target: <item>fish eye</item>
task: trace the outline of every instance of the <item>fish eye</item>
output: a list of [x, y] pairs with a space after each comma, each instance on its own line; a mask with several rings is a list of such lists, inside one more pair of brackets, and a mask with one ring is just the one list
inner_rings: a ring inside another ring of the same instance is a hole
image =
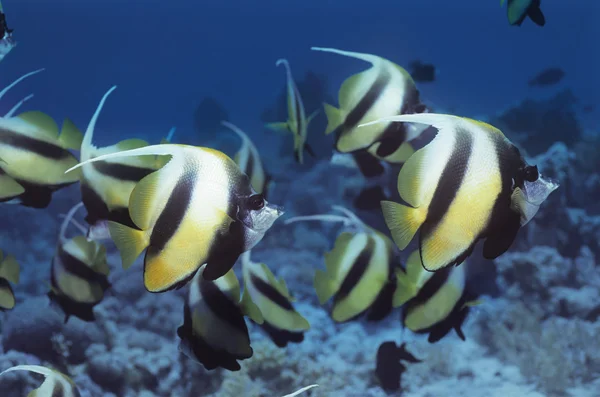
[[537, 165], [535, 166], [529, 166], [525, 167], [524, 172], [524, 179], [529, 182], [534, 182], [538, 180], [539, 176]]
[[251, 210], [259, 210], [263, 208], [265, 204], [265, 202], [264, 198], [262, 194], [257, 194], [249, 197], [248, 203]]

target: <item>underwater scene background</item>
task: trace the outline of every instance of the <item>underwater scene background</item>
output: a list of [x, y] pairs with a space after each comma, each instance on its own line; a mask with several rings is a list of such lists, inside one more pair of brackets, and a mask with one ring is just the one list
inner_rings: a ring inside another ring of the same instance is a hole
[[[371, 396], [600, 397], [600, 57], [598, 51], [600, 4], [593, 0], [553, 1], [357, 1], [73, 1], [3, 0], [0, 7], [7, 21], [0, 45], [0, 89], [41, 68], [0, 95], [0, 372], [23, 364], [47, 377], [16, 370], [0, 374], [0, 397], [20, 397], [39, 387], [37, 396], [283, 396], [311, 385], [301, 396]], [[419, 234], [406, 225], [390, 202], [412, 205], [417, 191], [449, 196], [440, 186], [471, 204], [443, 214], [440, 224], [449, 225], [450, 239], [466, 246], [445, 262], [427, 269], [428, 250], [444, 253], [438, 230], [424, 232], [439, 208], [431, 203]], [[536, 166], [535, 181], [514, 176], [497, 196], [506, 198], [505, 212], [479, 209], [491, 194], [487, 181], [504, 180], [513, 160], [521, 165]], [[49, 182], [50, 172], [60, 179], [71, 166], [102, 155], [146, 146], [169, 147], [153, 156], [94, 162], [71, 174], [72, 181]], [[141, 178], [89, 173], [93, 164], [117, 164], [157, 175], [153, 185], [131, 191]], [[514, 214], [516, 237], [492, 259], [481, 242], [506, 234]], [[402, 136], [374, 135], [375, 127], [357, 125], [400, 114], [418, 117], [388, 124]], [[376, 77], [392, 73], [367, 112], [350, 120], [351, 109], [366, 105]], [[124, 213], [92, 206], [90, 188], [108, 205], [126, 192]], [[461, 222], [479, 212], [499, 228], [474, 231]], [[166, 234], [179, 242], [157, 249], [156, 238]], [[531, 198], [539, 182], [549, 191], [535, 204]], [[391, 147], [399, 162], [373, 149]], [[352, 55], [319, 51], [312, 46], [359, 53]], [[213, 149], [181, 151], [173, 143]], [[251, 238], [264, 214], [268, 225]], [[399, 175], [407, 175], [411, 189], [402, 188]], [[453, 115], [473, 120], [429, 117], [436, 114]], [[173, 221], [162, 231], [158, 215]], [[176, 184], [191, 179], [192, 193]], [[166, 213], [170, 199], [179, 212]], [[494, 140], [496, 136], [497, 127], [508, 140]], [[61, 152], [52, 158], [42, 146]], [[408, 124], [426, 125], [415, 133]], [[318, 219], [291, 218], [327, 214]], [[465, 155], [462, 138], [471, 143]], [[514, 146], [521, 157], [508, 156]], [[526, 201], [514, 199], [522, 189]]]

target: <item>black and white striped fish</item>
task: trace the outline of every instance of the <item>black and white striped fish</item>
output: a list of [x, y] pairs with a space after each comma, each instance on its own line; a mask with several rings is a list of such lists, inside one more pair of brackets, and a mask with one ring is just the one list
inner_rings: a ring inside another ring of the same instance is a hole
[[405, 163], [398, 176], [398, 192], [408, 206], [388, 201], [382, 202], [383, 215], [396, 244], [401, 250], [405, 249], [420, 228], [419, 247], [422, 263], [427, 270], [435, 271], [447, 266], [460, 263], [470, 255], [476, 243], [484, 238], [483, 252], [484, 258], [493, 259], [505, 252], [513, 242], [520, 227], [528, 222], [548, 195], [558, 187], [558, 183], [542, 178], [535, 166], [528, 165], [515, 145], [505, 137], [501, 131], [488, 124], [469, 119], [454, 116], [428, 113], [396, 116], [381, 119], [386, 123], [398, 121], [426, 124], [437, 128], [438, 132], [434, 140], [418, 151]]
[[[131, 219], [128, 208], [130, 195], [137, 183], [142, 179], [158, 169], [162, 164], [152, 157], [130, 157], [96, 162], [84, 165], [82, 169], [81, 189], [82, 199], [87, 211], [86, 221], [90, 224], [92, 233], [101, 227], [99, 223], [110, 220], [133, 228], [137, 228]], [[107, 147], [98, 148], [92, 144], [93, 135], [97, 120], [107, 98], [117, 87], [113, 86], [105, 93], [88, 125], [81, 146], [81, 163], [99, 156], [149, 146], [146, 141], [139, 139], [128, 139]]]
[[322, 305], [333, 297], [332, 318], [338, 322], [345, 322], [369, 311], [368, 320], [378, 320], [386, 316], [392, 308], [392, 298], [395, 288], [395, 280], [393, 270], [393, 243], [387, 236], [363, 223], [358, 217], [348, 210], [339, 206], [334, 206], [334, 209], [343, 212], [344, 216], [328, 214], [297, 217], [286, 220], [286, 224], [298, 221], [316, 220], [321, 221], [338, 221], [343, 223], [346, 227], [350, 227], [350, 231], [344, 231], [337, 238], [333, 249], [325, 254], [325, 271], [317, 270], [314, 279], [314, 286], [319, 300]]
[[271, 179], [269, 175], [266, 171], [262, 163], [260, 155], [256, 147], [252, 141], [243, 131], [233, 124], [226, 121], [222, 121], [222, 125], [228, 128], [237, 134], [242, 139], [242, 145], [240, 149], [234, 156], [234, 160], [241, 170], [244, 173], [250, 178], [251, 184], [254, 189], [257, 193], [261, 194], [266, 198], [268, 198], [268, 188], [271, 183]]
[[[8, 202], [36, 208], [44, 208], [48, 206], [53, 192], [78, 181], [79, 177], [78, 173], [70, 175], [64, 175], [65, 170], [77, 163], [77, 159], [70, 153], [68, 149], [78, 149], [82, 138], [80, 132], [69, 119], [65, 119], [60, 136], [57, 125], [51, 117], [41, 112], [28, 112], [12, 117], [16, 110], [33, 95], [29, 95], [12, 108], [4, 117], [0, 117], [0, 202]], [[43, 70], [41, 69], [22, 76], [0, 92], [0, 99], [13, 87], [22, 80]]]
[[49, 298], [60, 306], [65, 314], [65, 322], [67, 322], [70, 316], [75, 316], [85, 321], [95, 321], [93, 308], [102, 301], [106, 290], [111, 286], [108, 280], [109, 269], [106, 256], [106, 248], [98, 242], [87, 240], [83, 234], [70, 239], [66, 239], [66, 231], [72, 220], [73, 215], [84, 204], [80, 203], [71, 209], [62, 223], [56, 252], [51, 265], [51, 289], [48, 294]]
[[278, 122], [268, 123], [267, 127], [276, 131], [287, 131], [292, 133], [294, 138], [294, 152], [295, 158], [298, 163], [303, 164], [303, 158], [305, 149], [314, 158], [314, 153], [307, 141], [308, 131], [308, 127], [313, 118], [318, 114], [318, 111], [313, 112], [310, 116], [306, 116], [304, 105], [298, 89], [294, 81], [288, 61], [285, 59], [278, 59], [275, 66], [284, 65], [286, 69], [287, 85], [288, 120], [285, 122]]
[[240, 366], [237, 360], [243, 360], [251, 357], [253, 353], [247, 326], [244, 317], [245, 308], [240, 300], [240, 287], [239, 282], [233, 270], [229, 270], [225, 275], [213, 281], [207, 281], [201, 276], [207, 266], [203, 264], [189, 285], [189, 291], [184, 310], [184, 324], [177, 329], [177, 334], [181, 340], [179, 348], [188, 357], [201, 363], [208, 371], [219, 367], [234, 371], [240, 370]]
[[244, 286], [244, 294], [243, 301], [251, 301], [258, 309], [260, 316], [264, 321], [261, 326], [275, 344], [280, 347], [285, 347], [289, 343], [301, 343], [304, 339], [304, 332], [310, 328], [309, 322], [293, 308], [293, 300], [283, 279], [277, 280], [266, 264], [260, 264], [252, 261], [250, 251], [246, 251], [241, 257]]
[[3, 252], [0, 249], [0, 311], [12, 310], [16, 303], [15, 295], [11, 286], [9, 283], [18, 284], [20, 276], [20, 270], [19, 265], [14, 256], [10, 255], [4, 256]]
[[40, 387], [30, 392], [26, 397], [80, 397], [81, 395], [77, 387], [71, 378], [62, 373], [42, 366], [32, 365], [17, 365], [6, 370], [0, 373], [0, 376], [13, 371], [27, 371], [43, 375], [45, 378]]
[[255, 246], [283, 211], [276, 206], [267, 203], [263, 196], [253, 190], [249, 179], [232, 160], [223, 153], [214, 149], [184, 145], [162, 144], [99, 156], [82, 163], [74, 168], [98, 161], [136, 156], [171, 156], [170, 161], [157, 171], [142, 179], [132, 191], [129, 202], [129, 213], [137, 229], [109, 221], [110, 234], [120, 252], [124, 268], [128, 268], [147, 247], [144, 262], [144, 284], [149, 292], [162, 292], [185, 285], [194, 275], [202, 264], [208, 264], [202, 275], [207, 280], [215, 280], [231, 269], [241, 253]]
[[441, 339], [454, 329], [461, 339], [465, 341], [465, 336], [461, 328], [472, 306], [479, 304], [467, 287], [467, 262], [457, 267], [447, 267], [437, 272], [430, 272], [424, 269], [420, 260], [420, 252], [414, 251], [407, 260], [406, 271], [397, 271], [398, 286], [394, 298], [394, 307], [404, 305], [402, 320], [405, 327], [416, 333], [429, 334], [428, 341], [433, 344]]
[[[371, 63], [372, 67], [348, 78], [343, 82], [338, 95], [339, 109], [324, 103], [328, 124], [325, 134], [335, 132], [336, 138], [335, 150], [344, 153], [366, 151], [380, 160], [396, 163], [403, 163], [412, 153], [412, 147], [409, 142], [419, 136], [424, 129], [420, 126], [414, 126], [392, 123], [383, 123], [359, 129], [358, 126], [392, 114], [421, 113], [427, 109], [420, 101], [420, 96], [413, 80], [406, 70], [394, 63], [376, 55], [346, 51], [330, 48], [313, 47], [312, 50], [334, 53], [362, 60]], [[370, 169], [377, 165], [366, 163], [360, 168], [365, 176], [376, 174], [377, 170]], [[368, 160], [357, 156], [357, 162]]]

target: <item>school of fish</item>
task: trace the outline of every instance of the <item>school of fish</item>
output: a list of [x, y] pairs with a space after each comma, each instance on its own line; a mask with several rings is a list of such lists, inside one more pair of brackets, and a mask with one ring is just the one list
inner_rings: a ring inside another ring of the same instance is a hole
[[[48, 299], [62, 311], [66, 323], [72, 315], [88, 322], [95, 321], [94, 309], [111, 290], [106, 242], [111, 239], [119, 252], [123, 269], [129, 269], [143, 253], [142, 283], [151, 294], [187, 287], [181, 326], [177, 330], [181, 352], [208, 370], [221, 368], [236, 372], [253, 353], [247, 320], [259, 326], [276, 346], [283, 348], [290, 343], [302, 343], [311, 325], [294, 306], [295, 301], [284, 280], [275, 277], [280, 264], [253, 262], [252, 251], [284, 212], [282, 207], [267, 201], [277, 182], [265, 167], [258, 148], [247, 133], [227, 120], [221, 125], [240, 139], [242, 145], [233, 158], [216, 149], [172, 143], [174, 129], [157, 145], [138, 139], [128, 139], [99, 148], [93, 144], [95, 127], [105, 103], [117, 87], [113, 86], [103, 95], [83, 133], [67, 118], [60, 129], [54, 119], [41, 111], [18, 111], [34, 94], [25, 97], [0, 119], [0, 203], [46, 209], [56, 191], [79, 182], [81, 201], [64, 215], [53, 258], [49, 258]], [[464, 340], [461, 326], [472, 308], [480, 303], [469, 287], [468, 261], [480, 240], [484, 259], [495, 259], [511, 248], [519, 230], [530, 222], [549, 195], [560, 186], [542, 174], [499, 129], [483, 122], [454, 115], [433, 113], [423, 102], [416, 84], [434, 77], [413, 78], [404, 68], [380, 56], [332, 48], [312, 47], [314, 52], [334, 54], [367, 62], [371, 67], [346, 78], [339, 89], [337, 106], [325, 103], [322, 109], [328, 121], [324, 134], [334, 136], [332, 164], [354, 168], [370, 181], [353, 203], [359, 209], [373, 211], [382, 217], [389, 230], [378, 230], [366, 224], [351, 210], [336, 204], [330, 214], [309, 214], [288, 218], [284, 224], [309, 221], [341, 223], [342, 229], [323, 259], [324, 270], [314, 271], [314, 291], [321, 305], [326, 305], [334, 322], [345, 322], [363, 318], [378, 322], [400, 307], [399, 327], [426, 335], [433, 344], [453, 331]], [[266, 123], [268, 129], [293, 135], [292, 157], [301, 165], [307, 164], [304, 154], [315, 155], [309, 143], [311, 122], [321, 109], [306, 111], [288, 60], [281, 58], [275, 64], [285, 69], [288, 120]], [[377, 350], [376, 375], [384, 390], [399, 390], [406, 363], [420, 363], [403, 345], [385, 341]], [[64, 374], [40, 366], [18, 366], [5, 371], [25, 370], [45, 375], [45, 381], [32, 395], [80, 396], [77, 386]], [[19, 303], [12, 286], [19, 283], [20, 266], [16, 258], [0, 250], [0, 310], [11, 310]], [[527, 16], [541, 27], [545, 21], [538, 1], [507, 0], [510, 25], [520, 25]], [[389, 177], [396, 166], [398, 198], [374, 178]], [[0, 99], [19, 83], [44, 69], [25, 74], [0, 91]], [[436, 135], [419, 149], [415, 142], [428, 130]], [[6, 54], [6, 35], [0, 39], [0, 61]], [[80, 209], [85, 211], [84, 224], [74, 217]], [[239, 261], [242, 284], [233, 270]], [[296, 395], [317, 385], [311, 385], [288, 396]], [[402, 254], [413, 242], [410, 255]]]

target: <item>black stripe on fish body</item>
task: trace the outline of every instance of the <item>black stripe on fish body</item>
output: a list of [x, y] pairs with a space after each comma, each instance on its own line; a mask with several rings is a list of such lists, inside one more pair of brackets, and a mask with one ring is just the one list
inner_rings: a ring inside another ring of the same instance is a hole
[[214, 280], [222, 276], [233, 267], [240, 255], [245, 251], [246, 233], [245, 227], [242, 221], [238, 219], [238, 213], [241, 203], [239, 200], [230, 200], [227, 212], [230, 217], [234, 219], [229, 228], [228, 232], [221, 235], [216, 236], [210, 249], [209, 256], [206, 262], [207, 266], [204, 270], [202, 275], [205, 280]]
[[82, 181], [81, 186], [82, 201], [87, 211], [87, 215], [84, 219], [88, 224], [93, 225], [101, 221], [110, 220], [137, 230], [140, 230], [138, 226], [133, 222], [129, 214], [129, 209], [126, 207], [109, 210], [108, 207], [95, 190]]
[[[461, 187], [468, 168], [469, 161], [472, 154], [473, 146], [473, 136], [467, 131], [459, 128], [456, 132], [456, 139], [449, 159], [443, 170], [429, 206], [427, 217], [421, 228], [419, 246], [421, 250], [423, 240], [435, 233], [437, 227], [443, 219]], [[464, 253], [448, 264], [455, 263], [464, 256]], [[474, 246], [476, 241], [472, 241]], [[472, 250], [473, 246], [468, 249]]]
[[365, 320], [375, 322], [380, 321], [387, 317], [393, 309], [393, 299], [397, 286], [397, 280], [394, 273], [394, 265], [390, 260], [389, 269], [388, 280], [371, 306]]
[[51, 397], [67, 397], [67, 395], [66, 391], [62, 382], [57, 379], [54, 383], [52, 391]]
[[[61, 293], [53, 271], [54, 263], [52, 265], [50, 280], [54, 290], [49, 291], [47, 295], [51, 301], [59, 305], [65, 316], [64, 322], [66, 323], [71, 316], [77, 317], [84, 321], [89, 322], [95, 321], [95, 316], [93, 310], [94, 304], [82, 303], [76, 302]], [[53, 261], [57, 259], [54, 257]]]
[[423, 304], [429, 300], [438, 291], [446, 284], [450, 276], [450, 274], [453, 268], [451, 267], [445, 267], [433, 273], [433, 274], [421, 288], [418, 292], [417, 295], [407, 302], [407, 307], [414, 307]]
[[367, 113], [373, 106], [379, 98], [390, 81], [392, 76], [385, 68], [377, 77], [366, 93], [360, 100], [356, 106], [348, 113], [342, 125], [343, 130], [350, 130], [356, 127]]
[[[0, 277], [0, 290], [4, 289], [8, 290], [10, 294], [14, 297], [14, 292], [9, 282], [5, 279]], [[10, 310], [10, 309], [0, 306], [0, 311], [3, 311]]]
[[271, 175], [265, 171], [264, 172], [264, 176], [265, 174], [263, 188], [262, 193], [263, 197], [267, 200], [269, 200], [269, 189], [270, 185], [273, 180]]
[[202, 336], [196, 333], [193, 328], [191, 312], [188, 302], [184, 306], [184, 324], [177, 329], [177, 336], [188, 345], [195, 358], [204, 366], [206, 370], [212, 370], [220, 367], [232, 371], [239, 371], [241, 367], [236, 358], [231, 354], [222, 350], [216, 350], [205, 341]]
[[376, 154], [378, 156], [384, 158], [396, 152], [399, 148], [406, 140], [407, 135], [405, 123], [390, 123], [384, 132], [380, 140], [380, 144], [377, 149]]
[[239, 306], [230, 299], [214, 282], [208, 281], [200, 281], [199, 286], [201, 296], [204, 301], [213, 314], [214, 315], [238, 331], [243, 334], [248, 335], [248, 330], [244, 320], [244, 316]]
[[259, 292], [266, 298], [280, 307], [285, 310], [289, 311], [293, 311], [294, 309], [292, 305], [287, 298], [280, 293], [277, 289], [265, 281], [261, 278], [251, 274], [250, 280], [257, 290]]
[[198, 177], [196, 169], [188, 169], [180, 176], [175, 185], [163, 210], [159, 216], [153, 229], [150, 238], [150, 246], [146, 254], [147, 256], [149, 251], [158, 252], [164, 249], [167, 244], [176, 233], [185, 216], [189, 208]]
[[[343, 280], [339, 289], [334, 298], [334, 306], [340, 301], [347, 297], [352, 290], [359, 282], [365, 273], [373, 257], [373, 251], [375, 243], [372, 238], [368, 238], [366, 246], [357, 257]], [[362, 313], [358, 313], [354, 318], [358, 317]]]
[[96, 171], [105, 176], [124, 181], [133, 182], [138, 182], [142, 179], [156, 170], [154, 169], [123, 164], [103, 161], [93, 162], [92, 165]]
[[367, 149], [360, 149], [362, 150], [355, 151], [351, 153], [358, 167], [361, 174], [367, 178], [375, 177], [381, 175], [385, 172], [385, 169], [379, 160], [368, 152]]
[[462, 341], [466, 340], [461, 328], [470, 310], [470, 306], [463, 307], [465, 300], [461, 298], [452, 311], [444, 320], [426, 329], [421, 330], [417, 332], [422, 334], [429, 333], [428, 342], [431, 343], [436, 343], [444, 337], [454, 329], [459, 337]]
[[40, 140], [24, 135], [19, 134], [3, 128], [0, 128], [0, 143], [36, 154], [46, 158], [57, 160], [74, 159], [75, 157], [67, 150], [57, 144], [52, 143]]
[[65, 250], [63, 246], [59, 245], [57, 255], [65, 271], [70, 274], [81, 278], [91, 283], [96, 283], [100, 284], [101, 288], [106, 291], [110, 286], [107, 276], [95, 271], [85, 263]]
[[292, 331], [282, 330], [277, 328], [265, 321], [260, 325], [263, 330], [267, 333], [270, 338], [278, 347], [282, 348], [286, 347], [288, 343], [301, 343], [304, 339], [304, 331]]
[[51, 201], [54, 192], [60, 189], [69, 186], [77, 181], [55, 185], [42, 185], [36, 184], [19, 179], [14, 179], [26, 190], [18, 198], [21, 205], [28, 207], [40, 209], [47, 208]]
[[513, 189], [513, 180], [519, 179], [517, 176], [519, 169], [525, 165], [525, 162], [516, 146], [506, 142], [499, 137], [494, 140], [496, 148], [497, 161], [502, 183], [501, 191], [496, 200], [493, 207], [489, 225], [484, 234], [486, 238], [483, 248], [483, 256], [487, 259], [494, 259], [508, 250], [512, 244], [520, 228], [520, 215], [510, 208]]

